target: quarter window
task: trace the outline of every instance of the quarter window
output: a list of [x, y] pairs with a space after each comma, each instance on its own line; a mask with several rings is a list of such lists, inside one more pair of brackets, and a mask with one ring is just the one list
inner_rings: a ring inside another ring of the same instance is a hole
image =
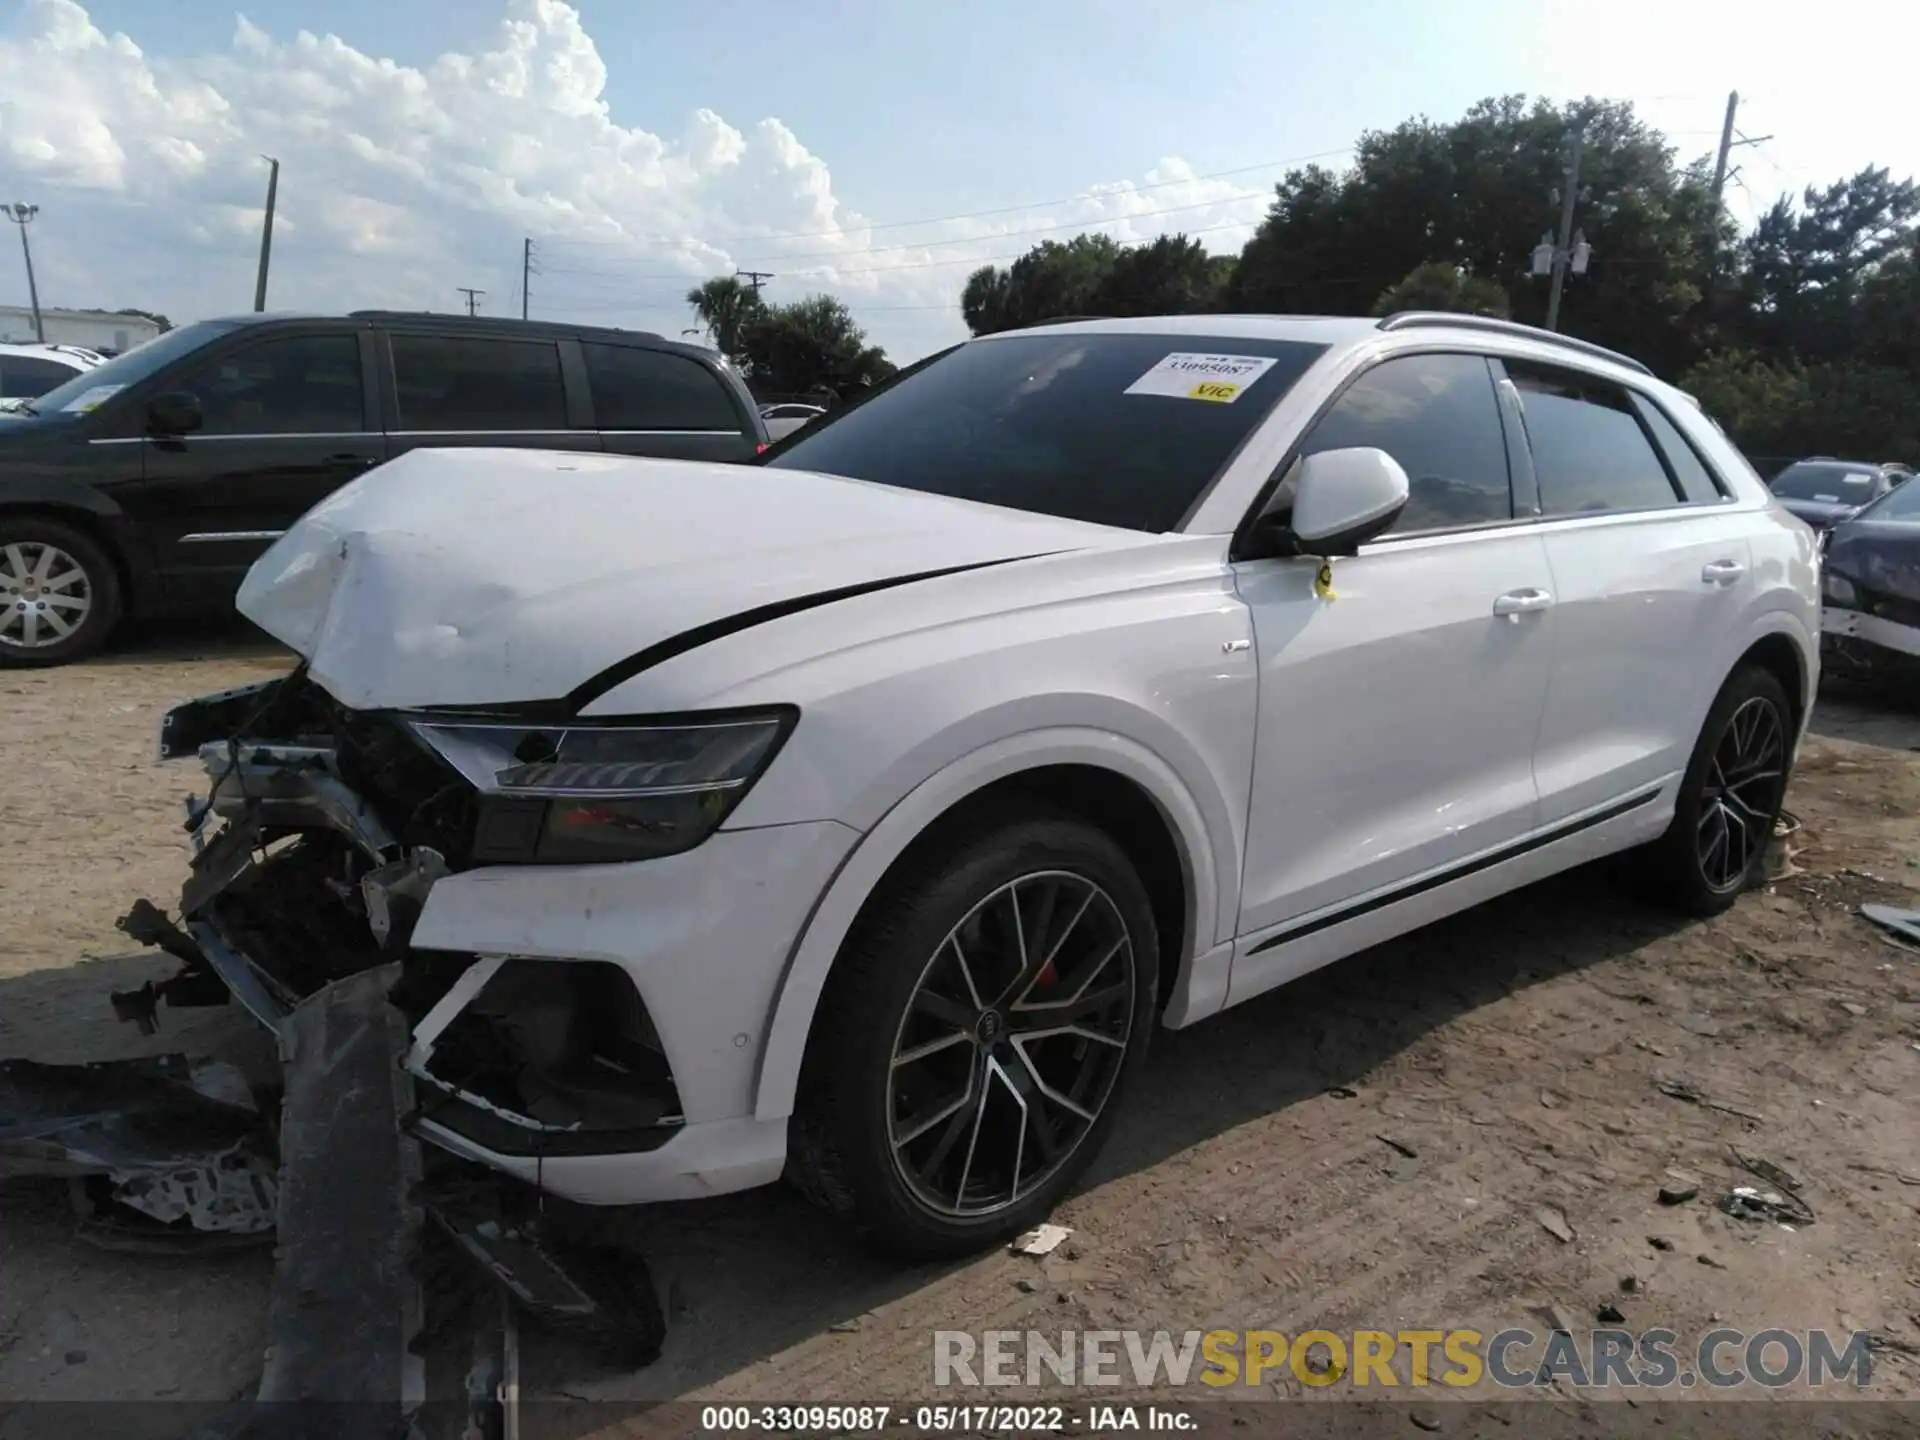
[[596, 421], [601, 430], [681, 430], [741, 432], [741, 420], [719, 378], [699, 362], [680, 356], [633, 346], [583, 343]]
[[1643, 396], [1636, 395], [1632, 398], [1636, 409], [1650, 430], [1685, 498], [1690, 503], [1712, 502], [1723, 498], [1723, 493], [1692, 445], [1658, 406]]
[[1354, 446], [1383, 449], [1402, 465], [1409, 479], [1410, 500], [1388, 533], [1406, 533], [1502, 522], [1512, 518], [1513, 510], [1505, 441], [1491, 371], [1482, 357], [1460, 354], [1421, 354], [1387, 360], [1357, 378], [1312, 429], [1300, 450], [1302, 455]]
[[1656, 509], [1681, 504], [1681, 497], [1624, 390], [1599, 379], [1508, 362], [1507, 369], [1520, 395], [1539, 488], [1543, 516], [1558, 516]]
[[208, 436], [355, 433], [364, 430], [364, 395], [358, 338], [351, 334], [288, 336], [245, 347], [214, 360], [167, 389], [192, 393], [200, 403], [203, 424], [197, 433]]
[[568, 424], [563, 383], [557, 345], [547, 342], [395, 334], [390, 338], [401, 428], [413, 431], [463, 432], [567, 429]]

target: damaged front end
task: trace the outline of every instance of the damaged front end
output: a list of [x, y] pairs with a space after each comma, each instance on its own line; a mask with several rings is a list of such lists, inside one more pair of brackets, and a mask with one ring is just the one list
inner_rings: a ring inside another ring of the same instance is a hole
[[189, 804], [187, 823], [194, 850], [176, 925], [143, 901], [121, 923], [131, 936], [182, 959], [182, 970], [166, 981], [114, 997], [116, 1012], [149, 1028], [158, 1024], [158, 1007], [220, 1003], [230, 996], [272, 1030], [322, 987], [384, 964], [399, 966], [391, 997], [413, 1034], [406, 1066], [423, 1089], [419, 1114], [483, 1152], [513, 1157], [627, 1153], [658, 1148], [684, 1123], [670, 1067], [640, 995], [621, 967], [601, 961], [534, 959], [414, 949], [410, 939], [436, 882], [499, 856], [514, 843], [525, 810], [486, 801], [470, 778], [422, 740], [407, 716], [347, 710], [297, 670], [284, 679], [192, 702], [167, 714], [160, 733], [161, 759], [199, 758], [209, 778], [209, 791]]

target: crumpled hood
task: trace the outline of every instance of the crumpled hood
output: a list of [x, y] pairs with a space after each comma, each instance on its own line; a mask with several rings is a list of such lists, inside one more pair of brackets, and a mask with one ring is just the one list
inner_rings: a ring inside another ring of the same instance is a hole
[[796, 470], [560, 452], [467, 448], [412, 451], [343, 487], [305, 515], [253, 565], [238, 594], [239, 611], [306, 659], [310, 677], [351, 708], [480, 705], [559, 699], [609, 667], [691, 630], [763, 607], [867, 583], [1078, 548], [1140, 542], [1131, 532]]
[[1920, 524], [1905, 522], [1877, 522], [1864, 519], [1835, 527], [1823, 561], [1826, 571], [1846, 577], [1880, 595], [1920, 604]]

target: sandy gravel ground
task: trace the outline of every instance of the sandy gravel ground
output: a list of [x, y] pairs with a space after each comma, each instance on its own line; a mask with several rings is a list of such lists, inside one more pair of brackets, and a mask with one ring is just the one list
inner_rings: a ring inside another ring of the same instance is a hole
[[[647, 1254], [671, 1318], [664, 1358], [640, 1374], [608, 1374], [565, 1346], [532, 1343], [528, 1364], [538, 1393], [584, 1399], [901, 1400], [930, 1394], [934, 1329], [1250, 1328], [1585, 1327], [1601, 1305], [1616, 1305], [1629, 1329], [1669, 1326], [1686, 1346], [1714, 1325], [1875, 1330], [1877, 1393], [1920, 1399], [1920, 955], [1895, 947], [1852, 913], [1860, 901], [1920, 902], [1920, 715], [1827, 702], [1788, 801], [1803, 823], [1790, 873], [1713, 923], [1679, 924], [1637, 906], [1606, 869], [1569, 875], [1402, 940], [1184, 1033], [1162, 1033], [1114, 1142], [1089, 1184], [1056, 1216], [1076, 1234], [1045, 1261], [995, 1254], [952, 1269], [902, 1272], [876, 1263], [784, 1189], [602, 1218]], [[168, 1012], [151, 1039], [111, 1020], [105, 993], [167, 972], [166, 963], [87, 959], [131, 949], [112, 924], [136, 895], [175, 899], [184, 856], [179, 803], [193, 775], [150, 763], [155, 724], [169, 702], [272, 674], [286, 659], [242, 634], [165, 634], [73, 670], [0, 676], [0, 1056], [71, 1060], [169, 1051], [258, 1053], [259, 1040], [232, 1011]], [[90, 1398], [217, 1400], [247, 1391], [258, 1374], [270, 1255], [159, 1259], [100, 1254], [75, 1241], [64, 1194], [41, 1181], [0, 1186], [0, 1418], [17, 1401]], [[1790, 1231], [1720, 1215], [1710, 1203], [1747, 1177], [1731, 1157], [1734, 1147], [1800, 1175], [1817, 1223]], [[1663, 1208], [1655, 1192], [1684, 1181], [1701, 1186], [1698, 1200]], [[1659, 1082], [1683, 1081], [1710, 1104], [1670, 1099]], [[1565, 1219], [1564, 1240], [1541, 1222], [1545, 1210]], [[1289, 1376], [1266, 1393], [1300, 1394]]]

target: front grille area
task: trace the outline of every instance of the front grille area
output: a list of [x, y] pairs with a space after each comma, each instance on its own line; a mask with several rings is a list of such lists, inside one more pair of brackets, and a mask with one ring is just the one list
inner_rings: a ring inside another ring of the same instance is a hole
[[322, 695], [341, 779], [365, 799], [404, 847], [426, 846], [440, 853], [453, 870], [470, 865], [477, 798], [471, 783], [415, 739], [392, 713], [351, 711]]

